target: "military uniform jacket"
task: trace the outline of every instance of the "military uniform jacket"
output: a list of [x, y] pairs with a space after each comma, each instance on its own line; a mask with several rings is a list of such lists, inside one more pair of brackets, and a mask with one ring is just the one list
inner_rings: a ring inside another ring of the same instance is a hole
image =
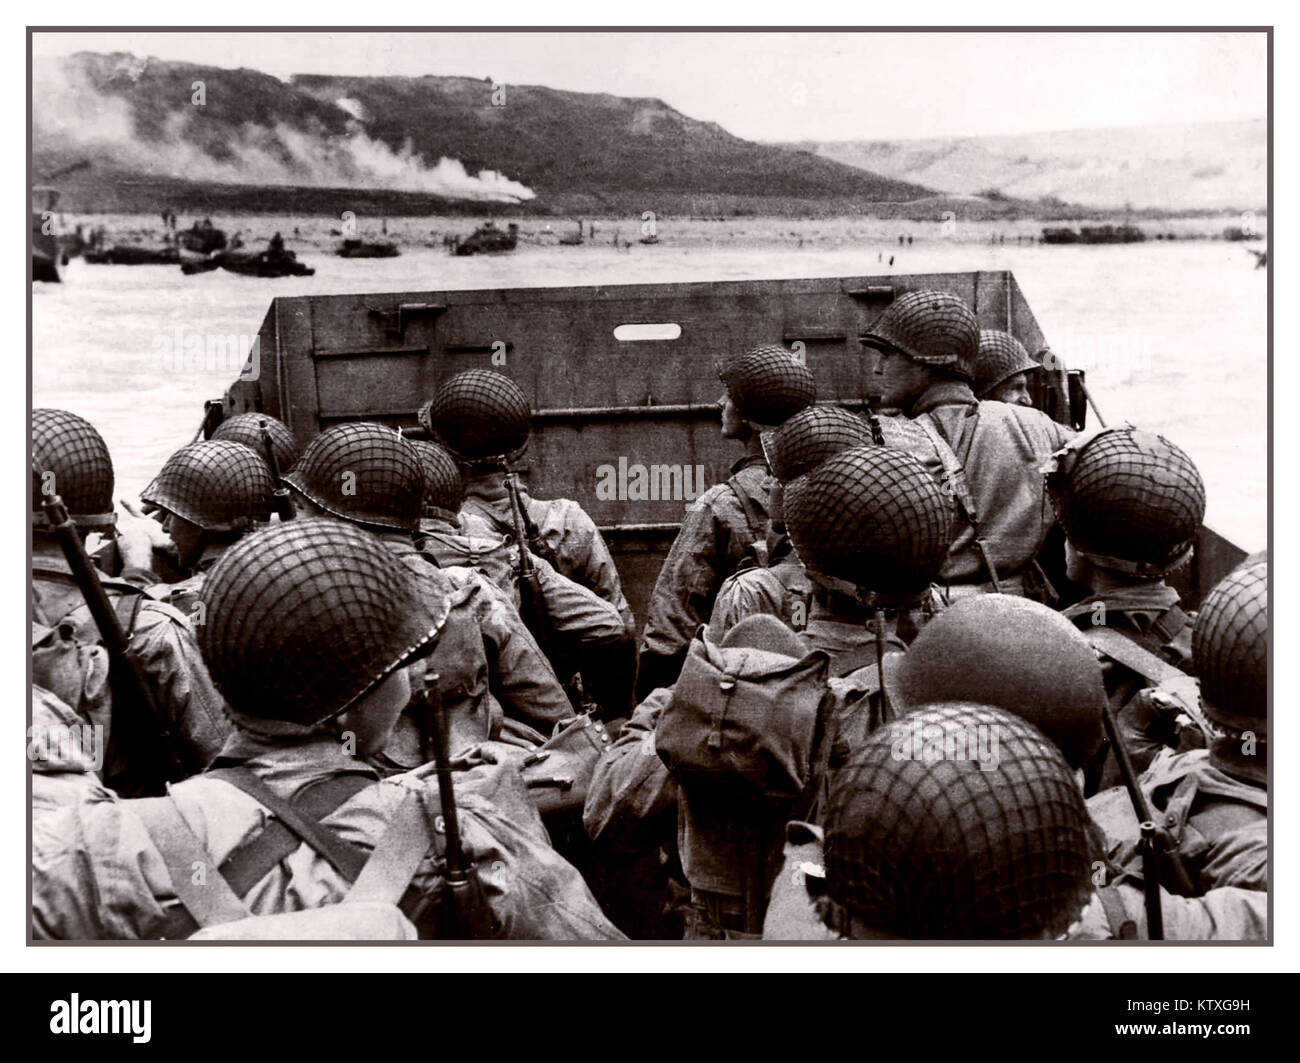
[[[616, 566], [599, 530], [591, 518], [577, 502], [567, 499], [538, 500], [532, 497], [520, 486], [521, 502], [544, 544], [556, 557], [556, 568], [561, 574], [594, 592], [617, 608], [629, 634], [635, 631], [635, 619], [623, 591]], [[499, 474], [468, 479], [461, 515], [465, 533], [472, 535], [488, 535], [513, 538], [515, 534], [510, 498]]]
[[[640, 650], [643, 673], [661, 682], [671, 682], [680, 668], [691, 639], [702, 624], [708, 623], [722, 582], [738, 569], [752, 544], [766, 536], [768, 497], [773, 480], [762, 457], [750, 455], [733, 465], [733, 475], [726, 483], [714, 485], [687, 507], [680, 529], [661, 568], [650, 599]], [[645, 694], [643, 683], [637, 689]]]
[[[963, 465], [980, 526], [1000, 576], [1018, 574], [1034, 560], [1056, 520], [1045, 494], [1041, 465], [1076, 434], [1036, 409], [992, 401], [976, 401], [968, 385], [960, 382], [945, 382], [932, 386], [911, 409], [913, 419], [927, 418]], [[939, 577], [939, 583], [982, 583], [988, 579], [970, 524], [962, 519], [954, 527], [955, 537]], [[910, 451], [943, 481], [943, 463], [931, 444]]]
[[[616, 606], [581, 584], [562, 575], [543, 558], [529, 555], [554, 633], [569, 637], [581, 643], [602, 644], [616, 642], [628, 637], [627, 627]], [[440, 567], [470, 569], [492, 582], [510, 601], [517, 611], [520, 605], [518, 579], [518, 548], [514, 543], [497, 536], [472, 536], [450, 531], [448, 525], [422, 521], [421, 552], [434, 558]]]
[[[1245, 782], [1216, 767], [1209, 749], [1176, 754], [1167, 750], [1160, 752], [1138, 780], [1159, 826], [1169, 830], [1188, 873], [1195, 896], [1224, 885], [1264, 891], [1268, 890], [1268, 797], [1266, 787]], [[1140, 877], [1139, 828], [1127, 792], [1122, 786], [1100, 792], [1088, 800], [1089, 813], [1104, 833], [1111, 861]]]
[[[34, 937], [76, 940], [156, 938], [178, 923], [178, 901], [164, 860], [136, 810], [142, 801], [123, 801], [100, 785], [94, 774], [82, 774], [75, 801], [64, 794], [58, 803], [41, 802], [42, 777], [34, 781], [32, 884]], [[481, 763], [453, 777], [464, 849], [476, 864], [487, 903], [505, 938], [610, 940], [623, 937], [601, 912], [578, 872], [554, 851], [518, 772], [518, 751], [494, 745], [499, 764]], [[238, 763], [284, 799], [305, 783], [370, 769], [345, 753], [336, 737], [317, 733], [305, 739], [274, 742], [236, 733], [227, 744], [218, 763]], [[256, 800], [226, 782], [200, 775], [172, 787], [171, 796], [145, 800], [172, 801], [215, 864], [205, 872], [212, 875], [228, 856], [266, 826], [271, 815]], [[351, 884], [325, 859], [304, 843], [253, 885], [242, 899], [255, 916], [298, 911], [343, 901]], [[343, 839], [366, 851], [374, 847], [409, 788], [425, 791], [426, 809], [439, 809], [436, 778], [429, 769], [366, 784], [321, 822]], [[443, 888], [432, 851], [417, 869], [412, 888], [427, 895]]]
[[[500, 736], [503, 717], [510, 717], [548, 736], [555, 724], [574, 715], [572, 707], [542, 651], [507, 598], [491, 582], [473, 570], [464, 568], [437, 568], [431, 560], [418, 553], [410, 540], [397, 535], [380, 537], [433, 594], [450, 599], [448, 618], [433, 652], [428, 659], [427, 670], [439, 674], [439, 688], [450, 717], [452, 751]], [[413, 715], [403, 714], [384, 753], [389, 770], [413, 767], [428, 760], [422, 755], [423, 729]]]
[[730, 629], [749, 616], [763, 614], [776, 616], [797, 632], [806, 627], [813, 588], [799, 560], [794, 555], [788, 555], [764, 568], [756, 565], [743, 567], [725, 580], [719, 590], [708, 624], [708, 637], [715, 643], [720, 643]]
[[[131, 634], [129, 651], [150, 683], [159, 708], [167, 717], [173, 738], [192, 763], [207, 764], [217, 753], [231, 731], [223, 700], [209, 677], [187, 618], [169, 606], [142, 595]], [[33, 557], [31, 590], [35, 617], [50, 627], [66, 621], [74, 627], [79, 640], [97, 644], [101, 638], [63, 556], [42, 552]], [[112, 604], [131, 591], [117, 588], [110, 582], [106, 590]], [[126, 769], [125, 775], [149, 774], [151, 768], [132, 765]]]

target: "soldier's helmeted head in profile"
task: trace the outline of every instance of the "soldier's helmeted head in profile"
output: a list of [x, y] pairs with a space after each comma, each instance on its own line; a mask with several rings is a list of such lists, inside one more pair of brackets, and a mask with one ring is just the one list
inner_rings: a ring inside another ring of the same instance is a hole
[[266, 462], [247, 446], [227, 440], [209, 440], [190, 444], [173, 454], [140, 497], [155, 508], [167, 533], [176, 549], [176, 562], [181, 571], [191, 571], [210, 548], [228, 545], [260, 523], [269, 522], [274, 482]]
[[978, 399], [1004, 402], [1014, 405], [1032, 406], [1029, 388], [1029, 374], [1038, 370], [1040, 366], [1030, 356], [1020, 341], [1009, 333], [997, 330], [982, 330], [980, 334], [979, 349], [973, 369], [973, 389]]
[[913, 403], [935, 383], [949, 381], [970, 387], [980, 342], [978, 319], [966, 303], [956, 296], [937, 290], [907, 292], [894, 301], [861, 338], [861, 343], [875, 355], [870, 372], [870, 385], [880, 406], [909, 412]]
[[763, 431], [780, 425], [793, 415], [816, 402], [816, 386], [811, 372], [790, 350], [778, 345], [762, 345], [742, 354], [724, 359], [718, 364], [718, 376], [726, 388], [718, 401], [721, 412], [723, 437], [748, 443]]

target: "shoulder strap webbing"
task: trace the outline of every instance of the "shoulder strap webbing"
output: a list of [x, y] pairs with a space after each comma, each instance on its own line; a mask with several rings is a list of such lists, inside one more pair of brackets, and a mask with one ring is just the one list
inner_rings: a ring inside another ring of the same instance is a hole
[[1113, 939], [1133, 940], [1138, 938], [1137, 925], [1129, 916], [1122, 899], [1114, 886], [1098, 887], [1098, 893]]
[[421, 790], [408, 789], [386, 830], [348, 892], [347, 901], [380, 901], [398, 905], [425, 856], [435, 844], [435, 836]]
[[751, 538], [750, 547], [761, 566], [766, 567], [768, 559], [766, 538], [769, 522], [759, 514], [751, 498], [742, 488], [734, 475], [727, 480], [727, 486], [735, 495], [742, 509]]
[[220, 768], [205, 773], [205, 777], [216, 778], [237, 788], [271, 811], [282, 824], [329, 862], [337, 872], [352, 883], [366, 861], [362, 851], [339, 838], [327, 828], [305, 816], [288, 802], [282, 799], [246, 768]]
[[946, 440], [938, 431], [933, 421], [928, 414], [921, 414], [913, 420], [925, 432], [936, 452], [944, 468], [945, 485], [951, 497], [955, 499], [965, 519], [978, 529], [978, 518], [963, 464]]
[[962, 515], [972, 527], [975, 543], [995, 591], [1001, 594], [1001, 586], [996, 568], [983, 535], [963, 464], [946, 440], [942, 437], [930, 416], [924, 413], [914, 419], [930, 440], [944, 468], [944, 482], [947, 493], [955, 499]]
[[[243, 897], [281, 862], [299, 848], [303, 840], [277, 816], [270, 821], [264, 830], [231, 852], [220, 866], [220, 870], [238, 896]], [[329, 828], [320, 823], [356, 794], [375, 782], [374, 776], [367, 773], [349, 773], [329, 777], [301, 788], [291, 799], [292, 804], [328, 832]]]
[[[145, 827], [164, 861], [175, 893], [193, 921], [202, 927], [246, 918], [251, 914], [216, 868], [215, 862], [178, 809], [169, 785], [167, 796], [138, 799], [130, 803], [131, 807]], [[195, 882], [196, 874], [201, 876], [201, 882]]]
[[1155, 686], [1168, 680], [1186, 676], [1184, 672], [1138, 644], [1118, 630], [1101, 625], [1081, 629], [1091, 645], [1106, 656], [1141, 676]]
[[1174, 604], [1153, 620], [1150, 629], [1166, 644], [1172, 642], [1191, 621], [1190, 617], [1178, 604]]

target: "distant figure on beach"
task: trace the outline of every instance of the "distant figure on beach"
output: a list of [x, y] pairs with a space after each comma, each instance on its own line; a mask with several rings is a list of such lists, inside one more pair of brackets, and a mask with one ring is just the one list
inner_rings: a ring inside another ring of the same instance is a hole
[[907, 245], [912, 245], [913, 241], [913, 237], [909, 234], [907, 237]]
[[270, 254], [277, 257], [283, 255], [284, 251], [284, 242], [281, 234], [277, 231], [270, 240], [268, 249]]
[[898, 239], [899, 245], [903, 247], [904, 241], [904, 236], [900, 235]]
[[892, 254], [890, 258], [888, 263], [891, 268], [894, 264], [895, 258]]

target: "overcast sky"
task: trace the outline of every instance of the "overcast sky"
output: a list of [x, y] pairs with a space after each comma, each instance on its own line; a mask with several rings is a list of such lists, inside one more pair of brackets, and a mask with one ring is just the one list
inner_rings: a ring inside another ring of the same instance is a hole
[[1266, 40], [1263, 34], [1172, 33], [633, 33], [547, 33], [467, 33], [265, 33], [40, 34], [33, 41], [36, 56], [114, 50], [225, 67], [251, 67], [283, 78], [295, 73], [374, 75], [453, 74], [590, 92], [657, 97], [693, 118], [716, 122], [739, 136], [761, 140], [894, 138], [1014, 133], [1107, 126], [1266, 117]]

